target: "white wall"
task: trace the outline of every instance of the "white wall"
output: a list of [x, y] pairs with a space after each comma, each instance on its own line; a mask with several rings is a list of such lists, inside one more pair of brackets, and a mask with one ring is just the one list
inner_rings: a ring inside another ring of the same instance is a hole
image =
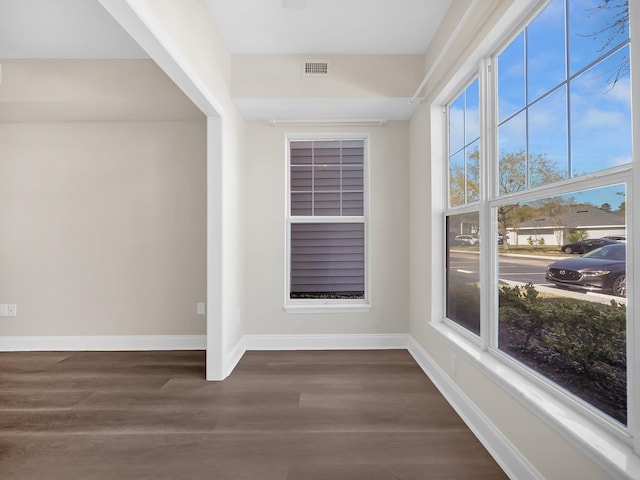
[[220, 36], [203, 2], [198, 0], [99, 0], [103, 4], [166, 72], [208, 116], [208, 142], [207, 155], [208, 181], [207, 246], [208, 264], [207, 379], [218, 380], [228, 375], [237, 358], [238, 346], [244, 332], [242, 303], [244, 299], [244, 152], [244, 122], [232, 101], [230, 95], [231, 56]]
[[[246, 274], [245, 305], [247, 334], [295, 334], [406, 333], [408, 329], [408, 234], [408, 122], [390, 122], [384, 127], [306, 127], [276, 128], [260, 122], [250, 122], [247, 127], [246, 234]], [[367, 313], [337, 314], [292, 314], [284, 311], [285, 287], [285, 216], [286, 134], [299, 132], [320, 133], [366, 133], [370, 135], [370, 207], [368, 244], [370, 249], [371, 310]]]
[[206, 161], [204, 121], [116, 122], [0, 123], [0, 281], [0, 303], [18, 304], [18, 316], [0, 319], [0, 336], [158, 335], [205, 334], [205, 317], [196, 315], [196, 302], [206, 301], [206, 184], [204, 180]]
[[[251, 55], [246, 54], [232, 56], [232, 78], [231, 93], [234, 98], [370, 98], [380, 97], [387, 98], [407, 97], [411, 95], [421, 80], [423, 72], [423, 56], [419, 55]], [[311, 77], [305, 78], [303, 74], [303, 62], [310, 61], [328, 61], [330, 72], [325, 76]]]
[[206, 317], [196, 315], [196, 303], [206, 301], [206, 126], [203, 116], [154, 63], [148, 60], [4, 60], [0, 100], [0, 276], [0, 303], [18, 304], [18, 316], [0, 319], [0, 334], [4, 340], [18, 336], [27, 348], [37, 337], [204, 335]]

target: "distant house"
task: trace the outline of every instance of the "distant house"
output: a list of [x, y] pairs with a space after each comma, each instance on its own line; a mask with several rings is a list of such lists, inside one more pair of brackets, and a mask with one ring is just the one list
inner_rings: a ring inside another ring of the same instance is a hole
[[519, 224], [515, 227], [507, 228], [510, 245], [527, 245], [532, 243], [539, 244], [542, 238], [544, 245], [562, 245], [566, 243], [565, 238], [568, 233], [574, 230], [586, 230], [586, 238], [598, 238], [611, 235], [626, 235], [626, 223], [624, 215], [604, 210], [595, 206], [577, 206], [559, 215], [553, 216], [540, 216]]

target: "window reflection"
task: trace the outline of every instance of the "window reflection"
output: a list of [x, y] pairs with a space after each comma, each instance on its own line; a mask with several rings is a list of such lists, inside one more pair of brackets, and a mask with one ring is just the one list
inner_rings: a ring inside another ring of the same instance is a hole
[[499, 110], [499, 121], [502, 122], [521, 109], [525, 106], [525, 64], [524, 33], [521, 33], [499, 56], [498, 72]]
[[591, 404], [623, 424], [627, 422], [626, 385], [626, 190], [624, 183], [501, 207], [508, 212], [501, 217], [499, 208], [497, 221], [506, 222], [507, 242], [498, 246], [499, 322], [498, 347], [520, 362]]
[[533, 101], [563, 82], [566, 78], [565, 45], [565, 27], [564, 0], [553, 0], [527, 28], [527, 54], [528, 102]]
[[479, 228], [479, 212], [447, 216], [447, 230], [448, 234], [446, 258], [446, 317], [477, 335], [480, 335], [480, 290], [479, 286], [480, 264], [479, 247], [480, 243]]
[[479, 159], [480, 137], [479, 88], [479, 82], [477, 78], [448, 106], [449, 127], [449, 205], [453, 207], [462, 205], [479, 200], [480, 184]]
[[629, 38], [628, 24], [629, 8], [627, 1], [603, 2], [588, 0], [568, 0], [569, 18], [569, 38], [571, 65], [571, 74], [573, 75], [590, 64], [604, 54], [618, 46]]
[[[554, 0], [497, 56], [499, 131], [499, 161], [523, 154], [524, 162], [534, 167], [526, 167], [525, 178], [516, 177], [511, 180], [512, 185], [501, 193], [512, 193], [524, 188], [532, 188], [564, 179], [601, 171], [630, 163], [632, 159], [631, 136], [631, 104], [629, 35], [628, 31], [629, 5], [625, 0], [606, 2], [590, 0]], [[554, 175], [540, 175], [534, 163], [546, 156], [545, 169], [551, 168]], [[565, 19], [568, 14], [568, 28]]]
[[631, 94], [629, 76], [617, 78], [617, 69], [630, 54], [627, 47], [579, 76], [571, 83], [571, 119], [572, 176], [576, 176], [595, 172], [603, 169], [631, 163], [632, 159], [631, 110]]

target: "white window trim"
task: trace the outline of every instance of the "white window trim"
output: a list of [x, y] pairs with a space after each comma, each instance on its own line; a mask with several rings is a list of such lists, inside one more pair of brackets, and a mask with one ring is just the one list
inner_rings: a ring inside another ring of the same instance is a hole
[[[369, 202], [370, 192], [369, 171], [370, 157], [369, 152], [370, 138], [368, 134], [359, 133], [313, 134], [290, 133], [285, 135], [286, 166], [285, 174], [285, 271], [284, 309], [287, 313], [296, 314], [361, 313], [369, 312], [371, 308], [370, 294], [371, 278], [371, 269], [369, 223]], [[365, 248], [365, 288], [364, 299], [290, 299], [291, 246], [290, 235], [292, 219], [290, 207], [290, 142], [295, 141], [313, 141], [315, 140], [362, 140], [364, 144], [364, 216], [349, 216], [296, 216], [295, 223], [347, 223], [360, 222], [364, 223]]]
[[[640, 340], [636, 326], [640, 324], [640, 309], [634, 308], [634, 299], [629, 295], [627, 304], [628, 406], [628, 424], [626, 429], [606, 420], [591, 407], [582, 407], [575, 398], [565, 398], [546, 382], [539, 383], [531, 374], [491, 346], [490, 337], [496, 334], [493, 322], [497, 299], [490, 305], [484, 300], [482, 310], [483, 327], [488, 333], [479, 338], [445, 318], [446, 292], [443, 277], [445, 270], [445, 256], [435, 254], [431, 278], [432, 301], [430, 327], [441, 338], [518, 402], [522, 404], [616, 478], [640, 478]], [[448, 166], [446, 105], [467, 83], [472, 74], [480, 65], [481, 112], [481, 158], [493, 158], [491, 154], [495, 146], [488, 132], [495, 123], [495, 111], [488, 107], [487, 98], [495, 98], [495, 83], [487, 80], [492, 54], [508, 43], [523, 26], [548, 4], [548, 0], [530, 4], [514, 4], [500, 22], [479, 44], [445, 87], [431, 99], [431, 150], [431, 224], [433, 252], [445, 252], [445, 229], [444, 212], [458, 213], [458, 209], [448, 209], [448, 190], [442, 179], [448, 179]], [[640, 166], [638, 162], [638, 149], [634, 148], [635, 164], [608, 171], [606, 175], [611, 182], [620, 180], [626, 183], [628, 198], [633, 199], [633, 183], [640, 184]], [[632, 201], [627, 201], [627, 214], [631, 227], [627, 230], [628, 244], [633, 245], [640, 236], [640, 208], [633, 208]], [[497, 266], [492, 264], [490, 252], [492, 242], [482, 242], [482, 270], [487, 274], [480, 280], [489, 281], [495, 277]], [[634, 291], [634, 280], [640, 273], [640, 263], [631, 249], [627, 254], [629, 291]], [[599, 173], [568, 181], [578, 189], [598, 184]], [[540, 197], [542, 190], [550, 193], [563, 187], [564, 183], [533, 189], [517, 199]], [[492, 209], [508, 197], [489, 200], [489, 189], [496, 185], [482, 185], [481, 201]], [[640, 14], [630, 0], [631, 21], [630, 30], [633, 40], [635, 31], [640, 31]], [[632, 105], [634, 145], [639, 145], [640, 113]], [[481, 207], [481, 228], [493, 235], [498, 227], [485, 217], [487, 208]], [[631, 44], [632, 76], [640, 71], [640, 56]], [[632, 95], [639, 91], [637, 80], [632, 86]], [[481, 169], [486, 169], [488, 162], [481, 162]]]

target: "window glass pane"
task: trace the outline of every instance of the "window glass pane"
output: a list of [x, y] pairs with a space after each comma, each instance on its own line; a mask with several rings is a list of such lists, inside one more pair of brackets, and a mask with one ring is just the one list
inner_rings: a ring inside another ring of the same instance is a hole
[[449, 158], [449, 183], [450, 207], [464, 205], [466, 196], [465, 192], [466, 184], [466, 178], [464, 164], [465, 159], [464, 155], [464, 151], [461, 151]]
[[362, 165], [364, 157], [364, 145], [362, 140], [357, 140], [353, 141], [342, 141], [342, 164], [358, 164]]
[[[502, 207], [504, 212], [497, 211], [499, 224], [501, 215], [505, 219], [509, 242], [498, 246], [499, 322], [498, 345], [500, 349], [525, 365], [623, 424], [627, 421], [626, 386], [626, 243], [625, 185], [619, 184]], [[505, 249], [520, 255], [502, 255]]]
[[312, 191], [312, 167], [308, 166], [292, 166], [291, 170], [290, 179], [290, 187], [292, 191]]
[[570, 62], [572, 75], [583, 69], [613, 48], [618, 46], [629, 38], [628, 23], [629, 15], [628, 2], [624, 0], [612, 0], [606, 2], [602, 0], [569, 0]]
[[291, 161], [291, 165], [311, 165], [313, 156], [312, 142], [308, 141], [296, 141], [291, 143], [290, 151]]
[[291, 261], [290, 298], [295, 299], [305, 298], [354, 299], [364, 299], [365, 286], [365, 256], [364, 223], [324, 223], [320, 224], [294, 223], [291, 226]]
[[582, 175], [625, 164], [632, 163], [631, 103], [630, 79], [628, 75], [619, 76], [619, 68], [629, 57], [629, 48], [623, 49], [579, 76], [571, 84], [571, 121], [572, 175]]
[[316, 141], [314, 144], [314, 163], [317, 165], [340, 164], [341, 150], [340, 141]]
[[364, 216], [363, 199], [364, 195], [363, 192], [354, 192], [348, 193], [342, 193], [342, 216]]
[[314, 165], [314, 187], [315, 191], [322, 190], [340, 191], [341, 173], [340, 166]]
[[465, 149], [466, 153], [466, 180], [467, 202], [471, 202], [478, 201], [480, 197], [480, 175], [479, 152], [479, 140]]
[[566, 89], [563, 87], [531, 106], [529, 110], [529, 141], [528, 170], [529, 188], [551, 183], [567, 177], [568, 167], [568, 159], [567, 106]]
[[480, 335], [480, 295], [479, 278], [480, 266], [479, 245], [480, 241], [479, 232], [479, 212], [447, 216], [446, 279], [446, 317], [476, 334]]
[[312, 193], [301, 193], [291, 192], [291, 216], [312, 216]]
[[479, 138], [480, 137], [480, 123], [479, 100], [479, 81], [477, 78], [465, 91], [465, 112], [464, 116], [465, 136], [465, 146]]
[[343, 215], [364, 216], [364, 140], [318, 140], [316, 141], [290, 141], [290, 199], [292, 216], [338, 216]]
[[499, 139], [499, 175], [498, 182], [499, 194], [502, 195], [516, 192], [525, 188], [527, 179], [526, 174], [527, 169], [526, 154], [526, 117], [525, 112], [522, 112], [500, 126], [498, 131]]
[[464, 114], [465, 116], [464, 107], [464, 95], [460, 95], [449, 107], [449, 153], [450, 155], [462, 149], [464, 145], [465, 136], [464, 131], [465, 121]]
[[480, 121], [479, 102], [479, 81], [477, 77], [449, 107], [449, 128], [450, 142], [449, 165], [450, 189], [450, 206], [457, 206], [479, 200], [480, 179], [479, 172]]
[[343, 166], [342, 173], [342, 190], [353, 191], [353, 190], [362, 191], [364, 188], [364, 175], [363, 166], [362, 165], [358, 166]]
[[565, 29], [564, 0], [554, 0], [545, 8], [527, 28], [527, 56], [528, 94], [529, 103], [535, 100], [561, 83], [566, 79], [565, 46]]
[[501, 122], [525, 106], [525, 80], [524, 31], [498, 56], [498, 91], [499, 101], [498, 105], [499, 115], [499, 121]]
[[314, 216], [341, 216], [340, 194], [339, 192], [316, 192], [314, 195]]

